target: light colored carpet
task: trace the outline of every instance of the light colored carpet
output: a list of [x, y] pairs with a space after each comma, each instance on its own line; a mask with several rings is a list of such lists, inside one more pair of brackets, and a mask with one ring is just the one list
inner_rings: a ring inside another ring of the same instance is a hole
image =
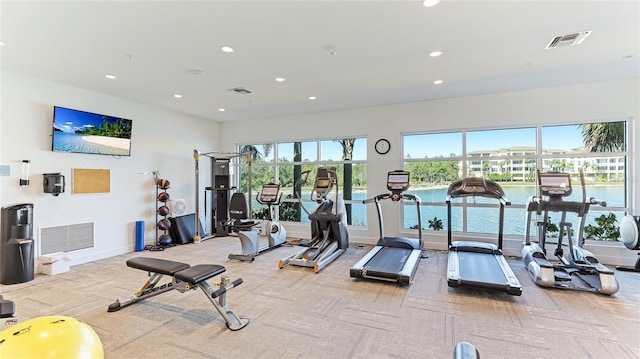
[[[475, 345], [483, 358], [640, 358], [640, 274], [615, 272], [622, 289], [612, 297], [589, 293], [538, 288], [530, 279], [519, 259], [509, 259], [510, 263], [523, 288], [523, 296], [516, 297], [497, 292], [463, 288], [448, 288], [446, 280], [447, 253], [435, 252], [421, 262], [413, 285], [405, 287], [378, 281], [356, 280], [349, 277], [349, 269], [370, 249], [353, 247], [317, 275], [310, 268], [295, 267], [277, 268], [278, 260], [301, 249], [297, 247], [284, 247], [263, 253], [252, 263], [229, 261], [226, 255], [241, 250], [237, 237], [213, 238], [203, 243], [173, 247], [161, 252], [132, 253], [72, 267], [70, 272], [52, 276], [39, 275], [29, 283], [1, 287], [0, 291], [17, 305], [17, 316], [22, 320], [45, 315], [64, 315], [74, 317], [91, 325], [102, 339], [106, 358], [450, 358], [457, 341], [468, 341]], [[223, 320], [199, 290], [182, 293], [171, 291], [113, 313], [107, 313], [107, 307], [117, 299], [126, 299], [146, 281], [147, 273], [125, 266], [125, 260], [136, 256], [155, 257], [197, 264], [209, 263], [225, 265], [230, 279], [243, 278], [244, 283], [228, 292], [227, 305], [238, 315], [250, 318], [251, 322], [245, 329], [234, 332], [227, 329]]]

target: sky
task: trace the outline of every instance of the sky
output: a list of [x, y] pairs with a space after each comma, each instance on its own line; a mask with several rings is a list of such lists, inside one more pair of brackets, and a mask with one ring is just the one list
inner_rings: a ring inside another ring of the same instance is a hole
[[[452, 154], [461, 155], [462, 151], [462, 133], [452, 133], [431, 134], [423, 135], [405, 135], [405, 145], [403, 151], [405, 155], [409, 154], [413, 158], [420, 158], [441, 156], [448, 157]], [[491, 130], [483, 131], [467, 131], [467, 152], [478, 150], [495, 149], [517, 146], [536, 146], [536, 128], [526, 128], [522, 129]], [[542, 128], [542, 144], [544, 149], [564, 149], [568, 150], [582, 146], [582, 136], [579, 128], [573, 124], [566, 126], [551, 126]]]
[[[420, 158], [441, 156], [448, 157], [453, 153], [459, 156], [462, 154], [462, 132], [442, 133], [416, 135], [405, 135], [403, 153], [408, 154], [413, 158]], [[536, 127], [526, 128], [498, 130], [474, 131], [467, 132], [467, 152], [478, 150], [497, 149], [518, 146], [536, 146]], [[575, 125], [542, 127], [542, 133], [543, 149], [561, 149], [570, 150], [583, 145], [581, 132], [579, 127]], [[321, 160], [341, 160], [342, 154], [342, 147], [337, 141], [331, 140], [321, 141]], [[302, 142], [302, 154], [303, 160], [314, 161], [318, 160], [319, 151], [316, 141]], [[353, 160], [366, 160], [367, 138], [358, 138], [355, 143]], [[278, 155], [280, 159], [285, 158], [293, 162], [293, 142], [277, 144], [278, 148]], [[269, 161], [273, 159], [273, 148], [268, 158], [263, 159]], [[258, 150], [264, 154], [264, 149], [262, 145], [258, 145]], [[392, 140], [392, 146], [396, 145]]]
[[[65, 132], [74, 133], [75, 130], [92, 127], [98, 127], [103, 121], [104, 115], [68, 109], [60, 107], [56, 107], [54, 111], [54, 127], [59, 129]], [[118, 118], [107, 116], [110, 122], [114, 122], [118, 120]]]

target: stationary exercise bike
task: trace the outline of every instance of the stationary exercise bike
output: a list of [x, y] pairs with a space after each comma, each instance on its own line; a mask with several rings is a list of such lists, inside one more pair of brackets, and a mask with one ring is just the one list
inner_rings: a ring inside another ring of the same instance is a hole
[[[230, 215], [232, 219], [230, 226], [237, 234], [241, 242], [242, 254], [229, 254], [228, 258], [243, 261], [253, 261], [257, 255], [265, 251], [279, 247], [286, 242], [286, 231], [282, 225], [274, 218], [274, 212], [273, 207], [279, 206], [282, 195], [279, 184], [270, 183], [263, 186], [261, 191], [257, 194], [256, 199], [260, 204], [267, 206], [269, 215], [269, 221], [264, 222], [261, 229], [254, 229], [260, 222], [249, 220], [246, 198], [243, 193], [235, 193], [232, 197], [230, 205]], [[261, 233], [265, 233], [267, 238], [267, 244], [261, 247], [260, 242]]]
[[[598, 200], [592, 197], [587, 200], [583, 170], [579, 169], [582, 192], [582, 201], [566, 201], [562, 199], [572, 193], [571, 179], [569, 173], [537, 171], [537, 195], [529, 198], [527, 209], [527, 219], [524, 246], [522, 250], [522, 260], [535, 283], [540, 286], [588, 291], [609, 295], [616, 293], [619, 288], [614, 272], [599, 262], [593, 254], [582, 247], [585, 219], [591, 205], [599, 205], [606, 208], [606, 202]], [[554, 253], [559, 262], [553, 263], [547, 259], [545, 246], [546, 241], [549, 212], [556, 212], [561, 214], [558, 240]], [[578, 218], [579, 224], [577, 230], [579, 236], [575, 244], [572, 237], [572, 223], [566, 220], [567, 213], [574, 213]], [[534, 212], [541, 220], [537, 220], [538, 232], [538, 244], [530, 241], [530, 226]], [[568, 242], [568, 254], [565, 258], [563, 251], [563, 241], [565, 234]]]

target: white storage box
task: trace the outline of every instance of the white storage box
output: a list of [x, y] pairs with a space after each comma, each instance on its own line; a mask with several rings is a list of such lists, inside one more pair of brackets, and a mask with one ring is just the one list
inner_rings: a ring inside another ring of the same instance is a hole
[[66, 254], [66, 253], [61, 252], [40, 256], [41, 268], [41, 273], [48, 275], [55, 275], [61, 273], [68, 272], [70, 269], [70, 261]]

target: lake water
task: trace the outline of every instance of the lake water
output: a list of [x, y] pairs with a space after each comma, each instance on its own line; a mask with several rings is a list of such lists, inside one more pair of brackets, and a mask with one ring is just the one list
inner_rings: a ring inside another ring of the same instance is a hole
[[[422, 205], [422, 228], [428, 228], [428, 220], [436, 217], [442, 221], [446, 232], [447, 224], [446, 188], [436, 188], [434, 189], [424, 189], [406, 192], [419, 196], [423, 204], [431, 202], [435, 205]], [[499, 208], [495, 207], [471, 207], [467, 209], [467, 232], [486, 233], [497, 233], [499, 218]], [[587, 198], [593, 197], [607, 202], [608, 207], [624, 207], [624, 188], [623, 184], [609, 185], [599, 185], [587, 186]], [[525, 208], [513, 208], [506, 206], [505, 211], [504, 234], [524, 235], [527, 214]], [[503, 190], [513, 205], [524, 206], [530, 196], [535, 195], [535, 186], [517, 185], [504, 185]], [[365, 205], [352, 204], [352, 223], [359, 225], [367, 225]], [[404, 227], [408, 228], [417, 224], [417, 214], [414, 206], [404, 206]], [[462, 208], [453, 206], [452, 211], [452, 226], [454, 231], [462, 231]], [[594, 223], [593, 218], [610, 211], [599, 211], [602, 207], [592, 206], [587, 219], [587, 224]], [[574, 188], [572, 195], [564, 200], [577, 201], [582, 201], [581, 187]], [[475, 203], [496, 205], [498, 201], [492, 199], [477, 197]], [[353, 200], [363, 200], [368, 195], [364, 193], [353, 193]], [[550, 214], [552, 221], [557, 224], [559, 220], [559, 214]], [[577, 226], [575, 216], [568, 214], [566, 218]], [[316, 204], [307, 202], [305, 206], [310, 211]], [[621, 212], [615, 212], [619, 219], [625, 214]], [[456, 199], [453, 203], [461, 203], [463, 199]], [[474, 198], [467, 198], [468, 202], [473, 203]], [[372, 218], [373, 223], [377, 222], [376, 218]], [[303, 221], [307, 222], [306, 215]]]

